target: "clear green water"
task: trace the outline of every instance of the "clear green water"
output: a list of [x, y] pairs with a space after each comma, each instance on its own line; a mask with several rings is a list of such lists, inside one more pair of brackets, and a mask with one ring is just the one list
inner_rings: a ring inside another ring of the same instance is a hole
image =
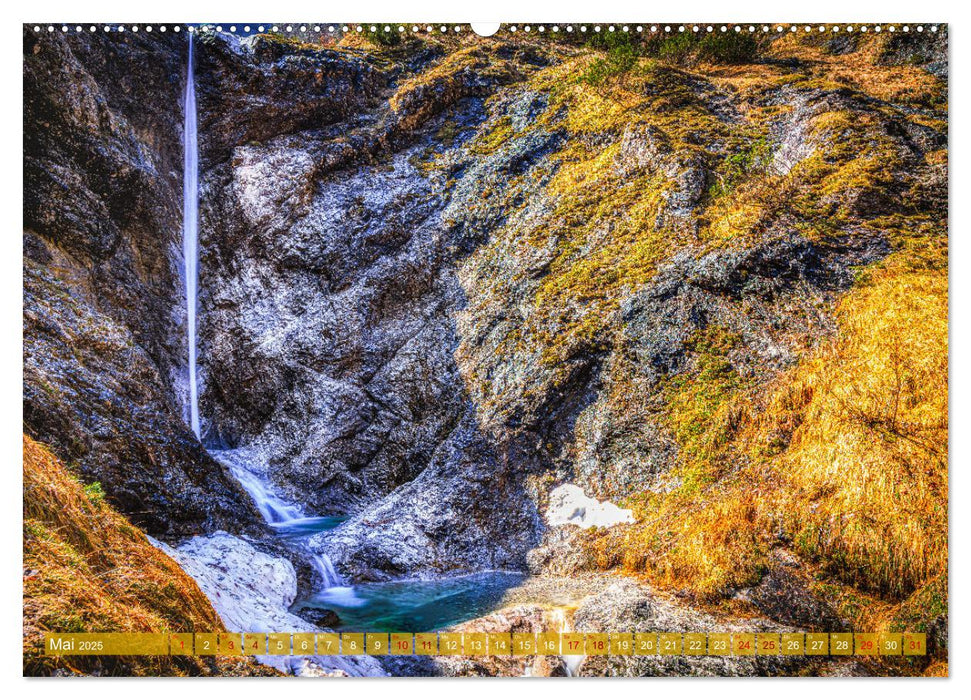
[[[313, 608], [334, 611], [341, 619], [336, 629], [347, 631], [423, 632], [437, 630], [481, 616], [497, 609], [507, 590], [522, 583], [525, 575], [515, 572], [492, 571], [432, 580], [413, 579], [327, 588], [298, 604], [297, 608]], [[305, 540], [315, 533], [335, 528], [348, 518], [337, 516], [320, 516], [294, 519], [271, 524], [281, 538], [294, 542]]]
[[526, 575], [515, 572], [493, 571], [433, 580], [403, 580], [388, 582], [359, 584], [354, 586], [327, 589], [302, 602], [299, 607], [324, 609], [335, 611], [341, 620], [335, 628], [344, 631], [425, 632], [439, 630], [486, 614], [496, 609], [508, 590], [522, 583]]
[[277, 523], [269, 523], [279, 535], [286, 540], [296, 541], [308, 538], [315, 533], [333, 529], [349, 518], [345, 516], [315, 516], [295, 519]]

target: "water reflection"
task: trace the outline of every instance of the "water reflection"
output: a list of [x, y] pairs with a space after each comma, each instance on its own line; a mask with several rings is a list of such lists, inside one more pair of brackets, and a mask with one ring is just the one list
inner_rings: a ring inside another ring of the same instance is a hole
[[334, 610], [341, 620], [335, 628], [344, 631], [371, 631], [422, 632], [439, 630], [487, 614], [497, 608], [508, 590], [521, 584], [526, 575], [516, 572], [493, 571], [433, 580], [403, 580], [387, 582], [358, 584], [353, 587], [338, 587], [327, 589], [302, 602], [299, 607]]

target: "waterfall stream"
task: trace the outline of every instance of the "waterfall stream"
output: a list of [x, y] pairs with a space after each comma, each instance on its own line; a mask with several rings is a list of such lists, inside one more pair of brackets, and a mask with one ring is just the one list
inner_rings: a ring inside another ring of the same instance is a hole
[[196, 320], [198, 275], [198, 166], [197, 115], [194, 78], [193, 38], [190, 32], [189, 37], [188, 62], [184, 111], [183, 243], [187, 313], [189, 389], [189, 407], [191, 427], [197, 438], [201, 436], [198, 402]]
[[[570, 620], [571, 614], [566, 608], [557, 606], [553, 608], [549, 613], [549, 617], [551, 622], [550, 627], [561, 634], [573, 631], [572, 625]], [[566, 673], [569, 677], [573, 677], [577, 675], [580, 667], [586, 658], [585, 654], [571, 654], [561, 653], [561, 659], [563, 660]], [[561, 652], [566, 651], [566, 649], [561, 649]]]
[[211, 451], [210, 455], [226, 466], [251, 497], [264, 519], [283, 538], [306, 553], [325, 590], [337, 589], [346, 595], [342, 580], [327, 555], [314, 553], [303, 542], [315, 533], [332, 528], [341, 522], [340, 518], [307, 517], [300, 507], [287, 501], [276, 492], [258, 453], [244, 449]]
[[[344, 582], [327, 555], [315, 553], [306, 543], [313, 534], [338, 526], [344, 518], [309, 516], [277, 491], [270, 476], [266, 455], [257, 449], [242, 447], [229, 450], [209, 450], [210, 455], [224, 465], [250, 496], [263, 518], [290, 547], [307, 557], [320, 580], [321, 588], [301, 607], [336, 609], [353, 625], [368, 629], [391, 625], [395, 630], [410, 629], [421, 631], [459, 622], [487, 612], [499, 604], [502, 592], [520, 581], [522, 574], [507, 572], [484, 572], [470, 576], [450, 577], [435, 581], [409, 580], [353, 587]], [[193, 36], [190, 32], [184, 108], [183, 249], [184, 254], [188, 347], [189, 413], [191, 430], [201, 440], [197, 366], [197, 329], [199, 186], [197, 116]]]
[[[189, 387], [189, 413], [192, 430], [197, 438], [201, 437], [198, 400], [197, 351], [198, 234], [198, 160], [197, 111], [195, 91], [195, 70], [193, 36], [190, 31], [184, 110], [183, 241], [187, 318]], [[329, 557], [311, 552], [301, 541], [316, 532], [334, 526], [333, 519], [306, 517], [299, 507], [286, 501], [274, 491], [265, 468], [261, 468], [258, 456], [240, 450], [234, 451], [211, 452], [213, 456], [229, 468], [233, 475], [250, 495], [267, 523], [274, 527], [280, 534], [305, 551], [326, 588], [340, 587], [342, 582]]]

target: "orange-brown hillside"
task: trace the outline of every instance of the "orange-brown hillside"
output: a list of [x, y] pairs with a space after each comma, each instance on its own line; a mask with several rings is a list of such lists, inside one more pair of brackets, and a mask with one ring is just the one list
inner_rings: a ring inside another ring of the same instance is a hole
[[48, 449], [25, 435], [23, 439], [23, 531], [24, 675], [48, 675], [54, 673], [79, 673], [105, 675], [211, 675], [264, 673], [263, 668], [250, 663], [231, 664], [224, 660], [205, 661], [188, 657], [44, 657], [42, 636], [47, 632], [111, 632], [220, 631], [221, 620], [197, 585], [172, 559], [149, 543], [145, 535], [105, 502], [98, 483], [83, 486]]

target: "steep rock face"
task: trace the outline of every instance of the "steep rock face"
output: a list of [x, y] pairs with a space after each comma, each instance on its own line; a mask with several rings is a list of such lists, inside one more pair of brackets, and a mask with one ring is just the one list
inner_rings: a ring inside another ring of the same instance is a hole
[[[233, 53], [218, 43], [201, 46], [200, 71], [223, 62], [258, 62], [262, 74], [277, 77], [281, 71], [329, 71], [328, 94], [340, 95], [342, 111], [320, 112], [312, 130], [306, 120], [272, 120], [273, 107], [265, 105], [264, 140], [239, 142], [241, 136], [213, 121], [203, 176], [203, 319], [201, 327], [204, 392], [202, 405], [208, 439], [216, 443], [247, 444], [264, 455], [274, 483], [311, 513], [358, 513], [334, 533], [319, 537], [316, 546], [327, 549], [339, 568], [361, 579], [465, 568], [522, 566], [536, 526], [533, 510], [516, 476], [478, 424], [455, 362], [455, 316], [465, 301], [453, 264], [463, 247], [442, 220], [445, 177], [426, 164], [445, 148], [433, 137], [448, 125], [461, 141], [482, 118], [483, 106], [477, 95], [510, 78], [501, 61], [491, 69], [478, 52], [457, 52], [453, 71], [441, 70], [427, 81], [400, 71], [384, 73], [348, 51], [266, 48], [260, 39]], [[200, 74], [203, 114], [248, 102], [247, 83], [236, 78], [238, 68]], [[294, 103], [294, 94], [277, 85], [264, 91], [278, 97], [280, 110]], [[219, 160], [222, 143], [236, 141], [225, 160]]]
[[182, 93], [184, 89], [185, 41], [177, 36], [105, 37], [99, 35], [39, 35], [24, 29], [25, 228], [65, 254], [62, 267], [72, 266], [72, 280], [84, 297], [130, 329], [137, 343], [149, 354], [167, 383], [172, 385], [185, 363], [184, 334], [179, 332], [182, 298], [181, 267]]
[[534, 506], [524, 493], [521, 475], [497, 458], [494, 450], [482, 436], [471, 415], [466, 414], [444, 442], [437, 446], [428, 464], [419, 475], [332, 532], [315, 536], [311, 545], [327, 552], [341, 569], [359, 580], [375, 580], [412, 574], [447, 573], [452, 570], [524, 568], [526, 552], [534, 545], [540, 525]]
[[275, 136], [317, 129], [350, 118], [384, 86], [385, 78], [381, 71], [363, 57], [358, 57], [308, 44], [288, 43], [259, 36], [241, 40], [234, 36], [203, 34], [197, 40], [198, 55], [197, 64], [200, 99], [200, 128], [202, 157], [210, 163], [225, 160], [237, 146], [265, 141]]
[[24, 411], [26, 431], [51, 445], [61, 458], [76, 464], [86, 479], [101, 482], [111, 502], [153, 535], [176, 537], [209, 528], [254, 529], [259, 521], [244, 494], [219, 465], [205, 454], [182, 420], [186, 384], [185, 309], [181, 250], [182, 106], [187, 42], [177, 35], [37, 34], [24, 28], [25, 149], [24, 254]]

